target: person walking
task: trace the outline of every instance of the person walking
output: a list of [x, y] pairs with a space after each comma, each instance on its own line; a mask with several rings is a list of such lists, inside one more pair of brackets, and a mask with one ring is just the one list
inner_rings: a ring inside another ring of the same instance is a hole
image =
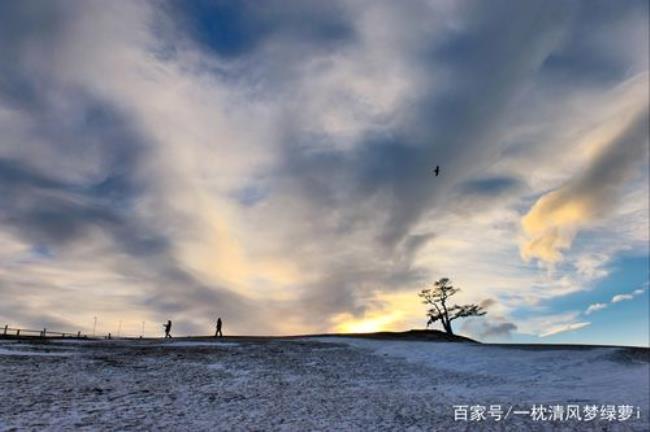
[[219, 337], [217, 336], [223, 337], [222, 330], [222, 321], [220, 317], [217, 320], [215, 337]]
[[167, 323], [163, 324], [164, 329], [165, 333], [165, 338], [172, 338], [171, 334], [172, 322], [171, 320], [168, 320]]

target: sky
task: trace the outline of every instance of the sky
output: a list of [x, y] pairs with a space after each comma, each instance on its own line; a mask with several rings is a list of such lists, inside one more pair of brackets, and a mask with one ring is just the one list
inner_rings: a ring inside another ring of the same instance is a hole
[[91, 332], [96, 318], [96, 333], [158, 336], [166, 319], [174, 320], [173, 334], [212, 334], [217, 316], [224, 320], [224, 333], [269, 335], [423, 329], [426, 309], [416, 294], [443, 276], [462, 289], [454, 300], [486, 306], [487, 316], [454, 321], [455, 332], [490, 342], [578, 343], [648, 345], [649, 171], [649, 14], [647, 1], [343, 1], [104, 1], [0, 2], [0, 324], [14, 327]]

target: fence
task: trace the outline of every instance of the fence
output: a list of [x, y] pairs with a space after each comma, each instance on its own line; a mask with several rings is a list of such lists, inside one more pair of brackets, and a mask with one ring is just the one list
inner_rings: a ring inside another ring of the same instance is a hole
[[11, 328], [7, 325], [0, 328], [0, 335], [5, 337], [12, 336], [18, 337], [22, 336], [29, 337], [53, 337], [64, 338], [68, 337], [77, 338], [87, 338], [88, 336], [79, 332], [75, 333], [63, 332], [51, 331], [46, 328], [39, 330], [28, 329], [18, 328]]

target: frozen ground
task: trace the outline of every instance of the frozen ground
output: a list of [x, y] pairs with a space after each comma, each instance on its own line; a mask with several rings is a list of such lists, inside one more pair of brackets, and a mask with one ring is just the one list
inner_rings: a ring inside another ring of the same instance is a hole
[[[0, 339], [0, 430], [138, 430], [241, 431], [264, 430], [308, 431], [315, 430], [403, 430], [416, 431], [467, 430], [650, 430], [648, 421], [650, 374], [647, 350], [599, 349], [516, 348], [457, 343], [372, 340], [344, 338], [328, 338], [291, 340], [226, 338], [226, 342], [205, 340], [92, 341], [75, 343], [68, 341], [25, 342]], [[529, 409], [533, 405], [634, 405], [633, 417], [626, 421], [533, 421], [529, 415], [513, 415], [496, 423], [492, 417], [476, 422], [454, 420], [454, 405], [501, 405], [504, 411]]]

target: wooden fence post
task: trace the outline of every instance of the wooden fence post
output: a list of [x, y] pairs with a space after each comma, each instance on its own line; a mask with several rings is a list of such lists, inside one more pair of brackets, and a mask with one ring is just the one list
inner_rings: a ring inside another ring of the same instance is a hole
[[5, 336], [7, 335], [8, 325], [9, 324], [5, 325], [3, 335]]
[[16, 336], [19, 336], [20, 334], [20, 329], [17, 329], [16, 332]]

